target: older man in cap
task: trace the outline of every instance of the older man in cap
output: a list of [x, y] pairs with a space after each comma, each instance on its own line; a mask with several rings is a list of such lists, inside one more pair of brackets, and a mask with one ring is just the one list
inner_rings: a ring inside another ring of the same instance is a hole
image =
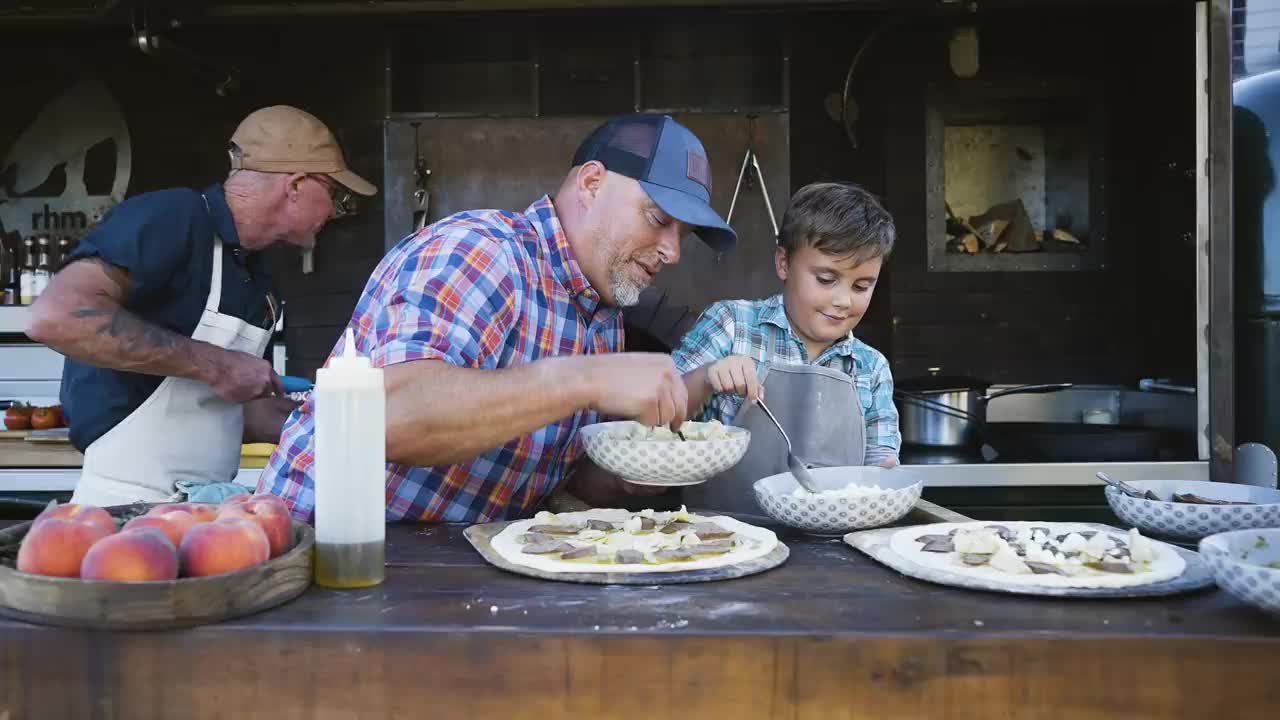
[[283, 396], [280, 380], [263, 356], [279, 314], [262, 250], [279, 242], [309, 249], [326, 221], [346, 212], [350, 194], [373, 195], [376, 188], [349, 170], [334, 136], [319, 119], [295, 107], [275, 106], [257, 110], [242, 121], [230, 140], [231, 171], [226, 181], [203, 190], [170, 189], [134, 196], [114, 208], [83, 240], [34, 306], [27, 334], [66, 356], [61, 394], [73, 444], [85, 454], [83, 471], [72, 501], [100, 505], [166, 500], [175, 492], [175, 482], [209, 483], [230, 481], [238, 471], [241, 442], [277, 441], [284, 418], [296, 405]]
[[[736, 235], [709, 205], [711, 180], [706, 151], [694, 134], [665, 115], [637, 114], [610, 119], [583, 141], [554, 197], [544, 196], [521, 212], [487, 210], [458, 213], [403, 239], [374, 270], [349, 325], [360, 351], [386, 370], [386, 516], [388, 520], [477, 521], [511, 518], [530, 512], [566, 481], [583, 452], [576, 431], [606, 415], [633, 418], [648, 424], [679, 426], [686, 412], [687, 392], [669, 355], [624, 353], [621, 308], [635, 304], [661, 267], [679, 261], [682, 237], [691, 230], [716, 249], [731, 248]], [[309, 399], [287, 422], [280, 443], [260, 477], [259, 488], [282, 496], [299, 518], [314, 514], [314, 405]], [[583, 499], [605, 503], [613, 494], [642, 491], [599, 472], [574, 473], [568, 489]]]

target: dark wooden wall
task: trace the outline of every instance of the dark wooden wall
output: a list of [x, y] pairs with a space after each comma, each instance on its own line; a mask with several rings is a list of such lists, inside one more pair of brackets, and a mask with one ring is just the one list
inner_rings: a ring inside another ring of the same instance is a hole
[[[237, 63], [242, 71], [242, 92], [228, 98], [214, 96], [211, 83], [129, 49], [124, 28], [0, 34], [7, 68], [5, 112], [0, 113], [0, 148], [5, 146], [43, 102], [43, 90], [78, 72], [100, 72], [125, 106], [135, 145], [133, 192], [215, 181], [225, 173], [224, 143], [239, 119], [254, 106], [292, 103], [318, 114], [338, 132], [354, 169], [377, 182], [381, 180], [383, 118], [388, 110], [386, 49], [391, 36], [397, 58], [418, 57], [417, 78], [471, 76], [476, 101], [500, 110], [523, 107], [529, 88], [493, 81], [496, 65], [526, 62], [535, 51], [549, 65], [539, 97], [562, 112], [630, 111], [629, 47], [652, 35], [648, 51], [669, 59], [650, 72], [687, 76], [690, 86], [739, 88], [744, 73], [760, 88], [776, 87], [777, 53], [789, 52], [791, 187], [817, 180], [850, 179], [883, 194], [899, 225], [899, 244], [859, 334], [888, 354], [900, 378], [937, 366], [998, 381], [1134, 382], [1138, 377], [1163, 375], [1189, 381], [1195, 371], [1192, 159], [1194, 155], [1192, 17], [1189, 3], [1126, 5], [1114, 3], [1066, 9], [1004, 10], [981, 15], [982, 72], [1075, 72], [1104, 88], [1108, 121], [1107, 194], [1111, 256], [1105, 270], [1085, 272], [931, 273], [924, 270], [923, 82], [947, 71], [943, 23], [915, 21], [882, 36], [867, 52], [853, 85], [860, 112], [857, 151], [824, 109], [824, 97], [841, 88], [851, 56], [885, 15], [834, 11], [755, 14], [666, 11], [660, 15], [617, 12], [580, 16], [453, 18], [442, 16], [397, 23], [383, 20], [183, 28], [173, 36], [192, 48]], [[332, 224], [321, 236], [313, 274], [303, 276], [296, 251], [273, 252], [278, 281], [287, 301], [290, 372], [308, 375], [324, 360], [383, 248], [381, 197], [363, 205], [361, 215]], [[434, 109], [431, 83], [419, 82], [394, 92], [395, 110]], [[37, 74], [12, 71], [34, 58]], [[519, 30], [540, 27], [537, 44]]]

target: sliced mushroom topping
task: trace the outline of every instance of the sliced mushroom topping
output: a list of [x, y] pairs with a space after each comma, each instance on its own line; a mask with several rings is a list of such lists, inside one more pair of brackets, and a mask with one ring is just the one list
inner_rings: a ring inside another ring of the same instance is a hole
[[1020, 543], [1010, 543], [1010, 546], [1019, 557], [1025, 557], [1026, 553], [1026, 549], [1024, 545]]
[[532, 533], [539, 533], [553, 535], [573, 535], [577, 533], [580, 528], [569, 525], [534, 525], [527, 530]]
[[656, 525], [655, 521], [651, 518], [640, 516], [640, 531], [651, 531], [655, 529]]
[[1202, 504], [1215, 505], [1229, 505], [1242, 504], [1247, 505], [1253, 503], [1222, 500], [1201, 496], [1191, 493], [1182, 494], [1174, 493], [1172, 497], [1174, 503]]
[[1031, 531], [1034, 533], [1038, 532], [1048, 537], [1051, 531], [1049, 528], [1043, 527], [1033, 527]]
[[1089, 568], [1109, 573], [1130, 574], [1134, 572], [1133, 566], [1126, 562], [1102, 561], [1103, 562], [1089, 563], [1084, 564]]
[[690, 528], [692, 524], [682, 521], [674, 521], [661, 529], [660, 532], [664, 534], [674, 534], [682, 530]]
[[692, 526], [692, 528], [700, 540], [705, 541], [723, 539], [729, 538], [733, 536], [733, 531], [725, 529], [714, 523], [700, 523]]
[[520, 536], [519, 541], [524, 544], [532, 544], [552, 542], [557, 541], [554, 537], [548, 534], [540, 533], [526, 533]]
[[951, 542], [954, 535], [926, 534], [918, 536], [914, 541], [922, 543], [935, 542]]
[[560, 557], [563, 560], [577, 560], [595, 556], [597, 554], [595, 546], [585, 546], [567, 551], [562, 553]]
[[732, 549], [732, 545], [725, 545], [718, 542], [709, 542], [687, 547], [687, 550], [694, 555], [718, 555], [726, 553]]
[[616, 562], [620, 564], [640, 564], [644, 562], [644, 556], [642, 552], [632, 549], [619, 550], [616, 555]]
[[687, 560], [692, 559], [692, 554], [688, 548], [672, 548], [656, 551], [655, 558], [663, 560]]
[[602, 520], [595, 519], [587, 521], [587, 529], [606, 531], [612, 531], [616, 529], [616, 526], [612, 523]]
[[573, 546], [566, 542], [554, 540], [550, 542], [530, 544], [523, 547], [521, 552], [527, 554], [549, 554], [568, 551], [573, 549]]
[[1086, 540], [1092, 539], [1097, 533], [1097, 531], [1091, 531], [1088, 530], [1084, 531], [1080, 531], [1078, 534]]
[[967, 565], [975, 566], [987, 564], [992, 556], [991, 554], [970, 553], [966, 553], [961, 556], [962, 561]]
[[1151, 490], [1146, 490], [1142, 496], [1146, 499], [1156, 501], [1160, 501], [1160, 497]]
[[985, 528], [996, 530], [999, 537], [1007, 542], [1016, 538], [1016, 534], [1007, 527], [1000, 525], [989, 525]]
[[1024, 563], [1036, 574], [1048, 574], [1067, 575], [1065, 571], [1054, 565], [1046, 563], [1028, 561]]
[[927, 543], [922, 547], [922, 551], [926, 552], [943, 553], [949, 553], [954, 551], [954, 543], [951, 541], [932, 541]]
[[948, 532], [948, 536], [954, 537], [957, 533], [959, 529], [958, 528], [954, 528]]

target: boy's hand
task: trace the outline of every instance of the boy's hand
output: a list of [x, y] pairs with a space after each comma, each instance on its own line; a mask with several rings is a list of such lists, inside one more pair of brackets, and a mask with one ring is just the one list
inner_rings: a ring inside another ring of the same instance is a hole
[[760, 384], [756, 375], [755, 363], [751, 358], [739, 355], [731, 355], [709, 365], [707, 371], [708, 380], [714, 391], [720, 393], [732, 393], [745, 397], [750, 403], [763, 398], [763, 388]]

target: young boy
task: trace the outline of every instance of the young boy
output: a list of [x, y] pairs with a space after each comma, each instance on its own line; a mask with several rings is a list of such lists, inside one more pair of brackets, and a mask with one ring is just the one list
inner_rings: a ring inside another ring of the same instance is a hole
[[[798, 190], [784, 216], [775, 255], [775, 269], [783, 285], [781, 294], [759, 300], [718, 301], [706, 309], [672, 356], [689, 392], [688, 417], [746, 427], [753, 433], [746, 457], [728, 473], [750, 482], [786, 470], [786, 445], [778, 431], [754, 401], [763, 400], [790, 437], [796, 455], [812, 465], [897, 465], [900, 439], [890, 366], [882, 354], [851, 334], [869, 307], [883, 263], [892, 251], [896, 233], [891, 216], [871, 193], [850, 183], [814, 183]], [[743, 499], [747, 509], [754, 509], [749, 485], [718, 477], [705, 485], [706, 492], [724, 498], [693, 498], [715, 509], [733, 510]]]

